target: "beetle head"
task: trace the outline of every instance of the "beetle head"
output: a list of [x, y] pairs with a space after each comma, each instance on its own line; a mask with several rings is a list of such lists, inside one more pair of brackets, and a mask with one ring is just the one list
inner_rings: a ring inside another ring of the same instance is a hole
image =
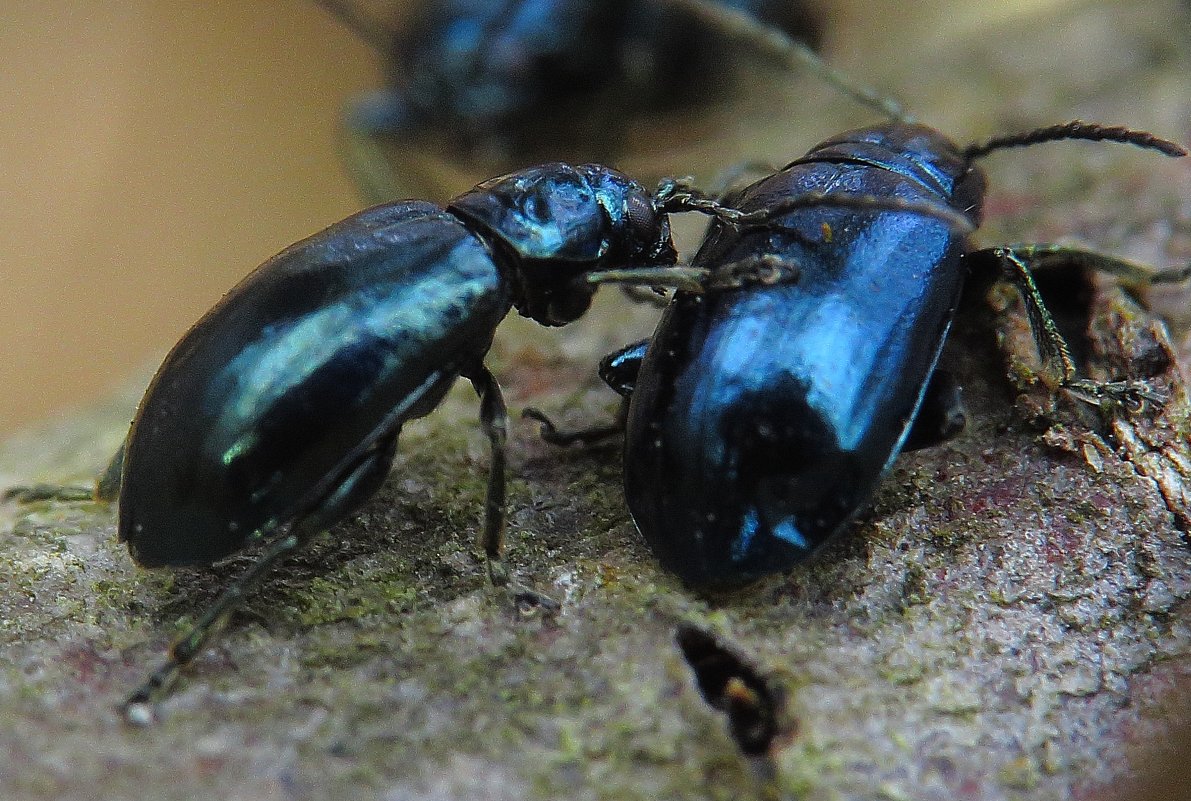
[[563, 325], [580, 317], [589, 306], [595, 290], [585, 279], [588, 274], [602, 270], [674, 264], [677, 257], [671, 242], [668, 217], [659, 210], [653, 195], [623, 174], [602, 166], [553, 163], [523, 170], [482, 183], [452, 201], [449, 208], [495, 243], [506, 278], [514, 290], [514, 302], [520, 313], [546, 325]]

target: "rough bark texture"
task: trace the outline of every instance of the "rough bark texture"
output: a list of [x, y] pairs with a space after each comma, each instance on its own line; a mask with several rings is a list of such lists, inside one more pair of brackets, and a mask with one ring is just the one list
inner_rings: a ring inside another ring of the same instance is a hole
[[[114, 540], [114, 511], [96, 504], [0, 506], [0, 796], [7, 798], [269, 798], [614, 799], [716, 798], [995, 799], [1089, 797], [1121, 782], [1132, 746], [1148, 749], [1173, 726], [1191, 667], [1191, 561], [1186, 534], [1191, 515], [1191, 425], [1184, 378], [1187, 294], [1168, 290], [1152, 301], [1175, 325], [1175, 346], [1160, 320], [1111, 283], [1097, 280], [1068, 316], [1084, 329], [1086, 365], [1095, 377], [1145, 374], [1168, 399], [1164, 407], [1104, 415], [1047, 387], [1014, 295], [997, 290], [973, 301], [944, 358], [964, 379], [970, 426], [951, 444], [901, 457], [869, 511], [810, 563], [729, 597], [701, 598], [657, 568], [623, 507], [618, 447], [558, 450], [539, 441], [531, 425], [512, 426], [509, 561], [520, 580], [560, 600], [559, 613], [518, 612], [505, 594], [490, 589], [472, 547], [481, 513], [488, 455], [470, 390], [460, 386], [434, 415], [406, 429], [392, 480], [364, 510], [269, 576], [217, 644], [197, 660], [146, 731], [121, 724], [114, 707], [248, 556], [205, 570], [143, 571]], [[1023, 22], [990, 22], [934, 40], [924, 16], [907, 21], [906, 41], [864, 40], [864, 20], [835, 35], [845, 66], [903, 90], [909, 105], [963, 139], [1076, 117], [1131, 124], [1187, 140], [1190, 115], [1183, 6], [1158, 3], [1069, 5]], [[983, 244], [1064, 237], [1148, 263], [1178, 263], [1191, 257], [1191, 175], [1185, 165], [1109, 146], [1055, 145], [988, 160], [992, 191]], [[613, 404], [594, 383], [589, 364], [633, 329], [647, 332], [652, 313], [607, 297], [582, 327], [546, 333], [514, 322], [502, 328], [492, 362], [515, 410], [532, 402], [576, 424], [601, 421]], [[765, 760], [742, 758], [718, 713], [702, 699], [673, 639], [682, 621], [722, 636], [786, 695], [785, 732]], [[0, 450], [0, 484], [86, 477], [116, 448], [140, 387], [100, 409], [10, 440]], [[780, 147], [801, 152], [812, 142], [786, 131]]]

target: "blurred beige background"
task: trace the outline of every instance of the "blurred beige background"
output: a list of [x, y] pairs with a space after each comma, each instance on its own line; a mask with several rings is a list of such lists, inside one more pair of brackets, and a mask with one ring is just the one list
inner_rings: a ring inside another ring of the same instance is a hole
[[296, 0], [178, 3], [142, 0], [56, 2], [7, 0], [0, 12], [0, 268], [4, 277], [0, 300], [0, 434], [97, 397], [158, 356], [233, 282], [279, 248], [355, 210], [359, 204], [337, 160], [336, 128], [341, 100], [376, 81], [373, 55], [312, 4]]

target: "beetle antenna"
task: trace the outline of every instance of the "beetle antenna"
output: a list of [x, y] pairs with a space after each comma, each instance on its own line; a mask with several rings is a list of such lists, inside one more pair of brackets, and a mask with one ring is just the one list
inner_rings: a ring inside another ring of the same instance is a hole
[[667, 4], [685, 9], [727, 35], [753, 47], [756, 51], [779, 60], [788, 68], [803, 68], [858, 102], [897, 122], [909, 122], [914, 121], [896, 101], [868, 87], [858, 83], [846, 73], [829, 65], [807, 45], [789, 36], [778, 28], [761, 21], [749, 14], [724, 4], [702, 0], [662, 0]]
[[1188, 154], [1187, 150], [1175, 143], [1158, 137], [1148, 132], [1134, 130], [1121, 126], [1107, 126], [1075, 120], [1070, 122], [1039, 128], [1032, 131], [993, 138], [985, 142], [972, 145], [964, 149], [963, 154], [968, 160], [975, 160], [997, 150], [1030, 146], [1046, 142], [1066, 140], [1103, 141], [1128, 144], [1155, 151], [1171, 157], [1180, 157]]
[[662, 179], [655, 195], [660, 210], [665, 213], [698, 212], [738, 229], [771, 225], [776, 218], [788, 212], [803, 208], [828, 207], [876, 212], [897, 212], [917, 214], [940, 220], [959, 234], [970, 233], [975, 227], [971, 219], [966, 215], [940, 203], [858, 193], [838, 193], [808, 192], [778, 201], [765, 208], [750, 212], [745, 212], [728, 205], [691, 185], [684, 179]]
[[392, 48], [392, 34], [389, 27], [376, 18], [365, 13], [358, 4], [349, 0], [315, 0], [316, 4], [326, 11], [366, 44], [381, 54], [387, 56]]
[[660, 182], [654, 196], [659, 211], [667, 214], [693, 211], [712, 216], [720, 216], [724, 207], [719, 199], [710, 195], [694, 186], [689, 178], [676, 179], [666, 178]]

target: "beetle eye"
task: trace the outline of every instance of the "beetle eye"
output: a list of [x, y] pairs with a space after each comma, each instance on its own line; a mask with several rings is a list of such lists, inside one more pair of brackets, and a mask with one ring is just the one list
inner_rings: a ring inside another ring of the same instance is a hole
[[528, 219], [537, 223], [544, 223], [549, 221], [551, 214], [550, 203], [536, 192], [531, 192], [526, 195], [523, 205], [523, 210]]
[[651, 232], [656, 226], [656, 213], [652, 201], [643, 194], [632, 194], [628, 196], [626, 213], [630, 228], [635, 231]]

